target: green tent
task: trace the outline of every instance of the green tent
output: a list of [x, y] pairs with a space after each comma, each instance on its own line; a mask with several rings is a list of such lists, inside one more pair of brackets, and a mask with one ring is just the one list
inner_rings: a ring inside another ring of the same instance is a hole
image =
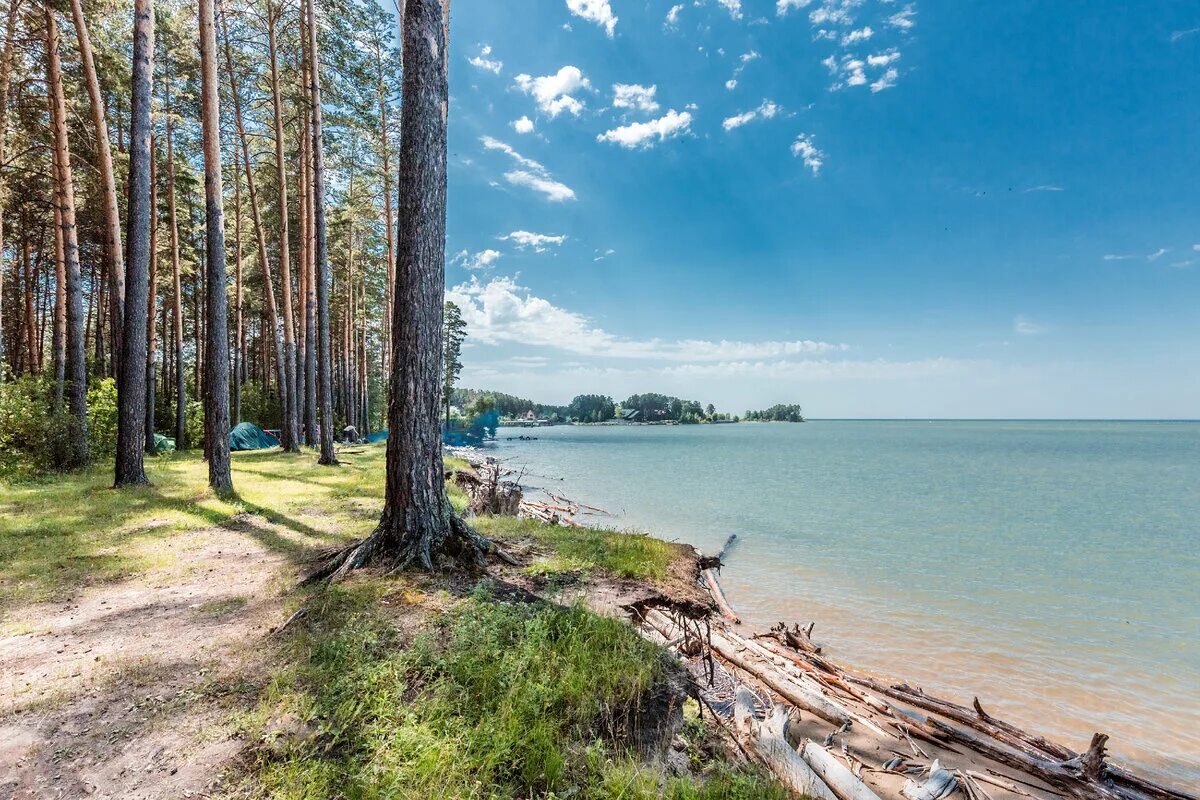
[[229, 435], [230, 449], [234, 451], [259, 450], [279, 446], [278, 440], [253, 423], [243, 422], [234, 427]]
[[171, 452], [175, 450], [175, 439], [156, 433], [154, 436], [154, 450], [156, 454]]

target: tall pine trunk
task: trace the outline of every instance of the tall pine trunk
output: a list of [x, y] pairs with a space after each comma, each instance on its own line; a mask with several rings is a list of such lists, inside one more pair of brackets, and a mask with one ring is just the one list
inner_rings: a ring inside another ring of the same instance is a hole
[[[10, 0], [6, 20], [3, 50], [0, 54], [0, 166], [5, 163], [8, 111], [8, 100], [11, 81], [15, 32], [19, 0]], [[6, 347], [3, 319], [4, 273], [4, 250], [3, 227], [4, 212], [7, 201], [5, 190], [3, 170], [0, 168], [0, 385], [5, 381], [6, 373], [5, 365]], [[16, 262], [14, 262], [14, 277], [16, 274]]]
[[404, 80], [398, 194], [399, 217], [393, 338], [394, 350], [388, 405], [387, 473], [384, 510], [378, 527], [367, 539], [340, 552], [308, 578], [309, 582], [329, 576], [336, 578], [367, 564], [378, 563], [393, 567], [419, 566], [430, 569], [451, 564], [475, 564], [496, 547], [470, 529], [452, 510], [445, 489], [439, 417], [440, 410], [446, 204], [448, 0], [407, 0], [403, 21]]
[[147, 297], [147, 334], [146, 385], [145, 446], [147, 453], [153, 455], [157, 450], [154, 438], [156, 429], [156, 368], [158, 346], [157, 339], [157, 298], [158, 276], [157, 264], [158, 242], [157, 146], [155, 137], [152, 130], [150, 146], [150, 186], [151, 192], [150, 207], [149, 262], [149, 281]]
[[[146, 443], [146, 387], [148, 339], [148, 286], [150, 266], [151, 188], [151, 96], [154, 50], [154, 20], [152, 0], [136, 0], [134, 12], [134, 33], [130, 138], [128, 233], [129, 258], [125, 270], [125, 294], [121, 357], [117, 359], [118, 385], [118, 423], [115, 480], [115, 487], [149, 484], [144, 469], [144, 455]], [[76, 25], [82, 25], [82, 11]], [[71, 0], [77, 8], [80, 0]]]
[[87, 414], [87, 385], [82, 278], [80, 266], [72, 167], [70, 161], [67, 115], [59, 51], [59, 32], [53, 8], [47, 3], [44, 7], [45, 27], [46, 75], [51, 107], [55, 157], [58, 167], [57, 205], [60, 217], [63, 246], [63, 265], [65, 284], [65, 388], [71, 423], [67, 441], [66, 467], [81, 467], [89, 462]]
[[175, 424], [174, 428], [176, 447], [180, 451], [188, 448], [186, 425], [186, 405], [187, 401], [184, 356], [184, 333], [182, 288], [176, 182], [176, 168], [173, 143], [173, 110], [170, 78], [168, 74], [166, 98], [166, 114], [168, 185], [168, 215], [172, 270], [173, 328], [173, 347]]
[[245, 353], [243, 291], [242, 208], [241, 182], [236, 165], [235, 155], [234, 183], [235, 197], [235, 327], [233, 385], [233, 422], [238, 425], [242, 420], [241, 402], [243, 385], [245, 377]]
[[283, 379], [285, 384], [281, 442], [283, 449], [290, 452], [298, 452], [299, 447], [295, 333], [289, 247], [289, 209], [284, 144], [282, 104], [279, 88], [276, 27], [282, 12], [282, 6], [268, 5], [268, 39], [278, 190], [279, 224], [278, 274], [281, 285], [281, 301], [283, 308]]
[[204, 393], [206, 448], [208, 455], [209, 485], [220, 495], [232, 493], [229, 435], [229, 375], [226, 265], [225, 260], [218, 82], [214, 9], [214, 0], [199, 0], [199, 15], [201, 70], [201, 113], [204, 162], [206, 210], [206, 347]]
[[316, 269], [316, 309], [318, 336], [318, 366], [320, 451], [319, 464], [332, 465], [338, 464], [333, 444], [333, 397], [329, 307], [329, 268], [325, 203], [325, 186], [320, 77], [320, 65], [317, 30], [318, 24], [315, 17], [314, 0], [306, 0], [308, 20], [309, 60], [309, 90], [312, 109], [313, 210]]
[[[116, 184], [105, 110], [81, 0], [71, 0], [71, 7], [80, 59], [89, 98], [91, 116], [96, 137], [97, 167], [101, 180], [104, 205], [105, 243], [109, 283], [109, 312], [112, 338], [115, 343], [123, 342], [123, 330], [126, 274], [121, 235]], [[138, 2], [135, 6], [133, 97], [134, 105], [132, 112], [136, 123], [138, 90], [137, 55], [141, 26], [148, 25], [150, 30], [150, 61], [153, 57], [153, 18], [144, 24], [140, 18], [150, 4]], [[118, 375], [121, 353], [119, 348], [113, 355], [114, 373]], [[131, 139], [137, 135], [131, 131]], [[101, 338], [97, 327], [97, 339]]]

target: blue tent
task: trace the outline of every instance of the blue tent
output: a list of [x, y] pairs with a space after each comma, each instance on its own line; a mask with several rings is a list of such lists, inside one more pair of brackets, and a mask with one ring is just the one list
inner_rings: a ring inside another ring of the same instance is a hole
[[232, 429], [229, 435], [230, 449], [234, 451], [261, 450], [279, 446], [278, 440], [253, 423], [243, 422]]

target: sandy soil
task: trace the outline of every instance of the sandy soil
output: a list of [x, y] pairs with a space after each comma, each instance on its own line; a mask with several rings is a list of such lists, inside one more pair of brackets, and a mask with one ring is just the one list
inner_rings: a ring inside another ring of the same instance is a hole
[[155, 545], [162, 567], [116, 583], [88, 587], [63, 605], [45, 604], [19, 610], [6, 622], [5, 631], [26, 631], [0, 637], [0, 797], [29, 798], [107, 797], [120, 798], [205, 797], [217, 791], [243, 748], [228, 723], [232, 706], [249, 703], [265, 676], [263, 639], [283, 620], [282, 593], [296, 575], [287, 557], [265, 545], [290, 533], [257, 517], [242, 515], [228, 525], [167, 538]]

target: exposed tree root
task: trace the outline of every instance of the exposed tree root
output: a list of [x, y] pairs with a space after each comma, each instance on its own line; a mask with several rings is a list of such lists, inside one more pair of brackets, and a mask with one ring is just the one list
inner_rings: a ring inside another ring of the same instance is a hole
[[303, 579], [299, 586], [306, 586], [325, 581], [338, 582], [354, 571], [370, 566], [378, 566], [389, 572], [415, 567], [430, 571], [453, 568], [475, 568], [484, 566], [489, 554], [513, 566], [519, 562], [493, 541], [479, 534], [460, 516], [450, 513], [448, 532], [426, 532], [410, 535], [399, 534], [386, 520], [366, 539], [326, 555], [322, 564]]

